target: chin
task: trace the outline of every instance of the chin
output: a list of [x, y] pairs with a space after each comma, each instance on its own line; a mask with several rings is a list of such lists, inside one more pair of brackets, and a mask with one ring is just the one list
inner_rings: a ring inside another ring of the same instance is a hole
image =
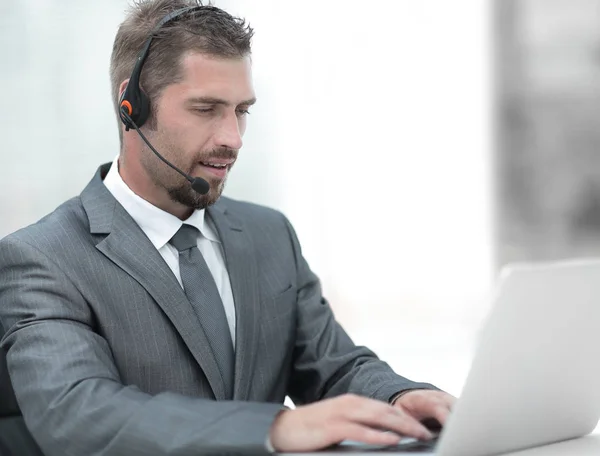
[[202, 195], [194, 191], [187, 182], [180, 186], [169, 190], [169, 194], [172, 200], [186, 207], [194, 209], [204, 209], [216, 203], [224, 190], [226, 179], [222, 179], [211, 177], [207, 177], [201, 175], [197, 176], [205, 179], [209, 184], [209, 193]]

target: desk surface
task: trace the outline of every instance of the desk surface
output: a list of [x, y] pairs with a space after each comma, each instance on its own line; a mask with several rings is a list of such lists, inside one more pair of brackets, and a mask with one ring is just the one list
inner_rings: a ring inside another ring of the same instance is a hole
[[[600, 427], [592, 434], [581, 438], [516, 452], [504, 454], [504, 456], [596, 456], [600, 455]], [[329, 452], [307, 453], [299, 453], [289, 454], [289, 456], [307, 456], [309, 455], [314, 456], [337, 455], [343, 454], [356, 456], [359, 455], [370, 456], [378, 454], [385, 455], [395, 454], [390, 452], [382, 452], [370, 451], [363, 453], [349, 453]], [[411, 454], [409, 453], [395, 453], [396, 454]]]

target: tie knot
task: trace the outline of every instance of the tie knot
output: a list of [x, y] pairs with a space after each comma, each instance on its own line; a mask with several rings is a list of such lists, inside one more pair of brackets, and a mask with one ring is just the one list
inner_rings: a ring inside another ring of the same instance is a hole
[[197, 246], [197, 243], [199, 231], [196, 227], [189, 225], [183, 224], [180, 228], [170, 240], [169, 243], [175, 247], [179, 252], [185, 251]]

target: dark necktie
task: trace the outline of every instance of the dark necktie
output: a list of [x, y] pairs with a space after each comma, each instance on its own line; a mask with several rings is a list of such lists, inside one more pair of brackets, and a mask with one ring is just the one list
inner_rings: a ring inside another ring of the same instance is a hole
[[234, 354], [233, 345], [223, 304], [213, 277], [197, 245], [199, 230], [193, 226], [184, 224], [169, 242], [179, 251], [179, 257], [180, 273], [185, 293], [199, 319], [200, 323], [206, 334], [219, 368], [225, 387], [226, 397], [232, 398], [233, 392], [234, 366]]

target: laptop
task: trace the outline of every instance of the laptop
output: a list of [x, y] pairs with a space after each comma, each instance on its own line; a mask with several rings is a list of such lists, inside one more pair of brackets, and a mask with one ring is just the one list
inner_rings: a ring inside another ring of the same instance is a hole
[[565, 262], [508, 266], [501, 272], [493, 297], [493, 306], [479, 336], [478, 346], [463, 390], [447, 423], [434, 443], [404, 439], [399, 445], [391, 447], [377, 447], [345, 441], [327, 452], [377, 452], [411, 454], [434, 454], [440, 456], [484, 456], [519, 450], [583, 436], [594, 430], [600, 417], [600, 260], [577, 260]]

